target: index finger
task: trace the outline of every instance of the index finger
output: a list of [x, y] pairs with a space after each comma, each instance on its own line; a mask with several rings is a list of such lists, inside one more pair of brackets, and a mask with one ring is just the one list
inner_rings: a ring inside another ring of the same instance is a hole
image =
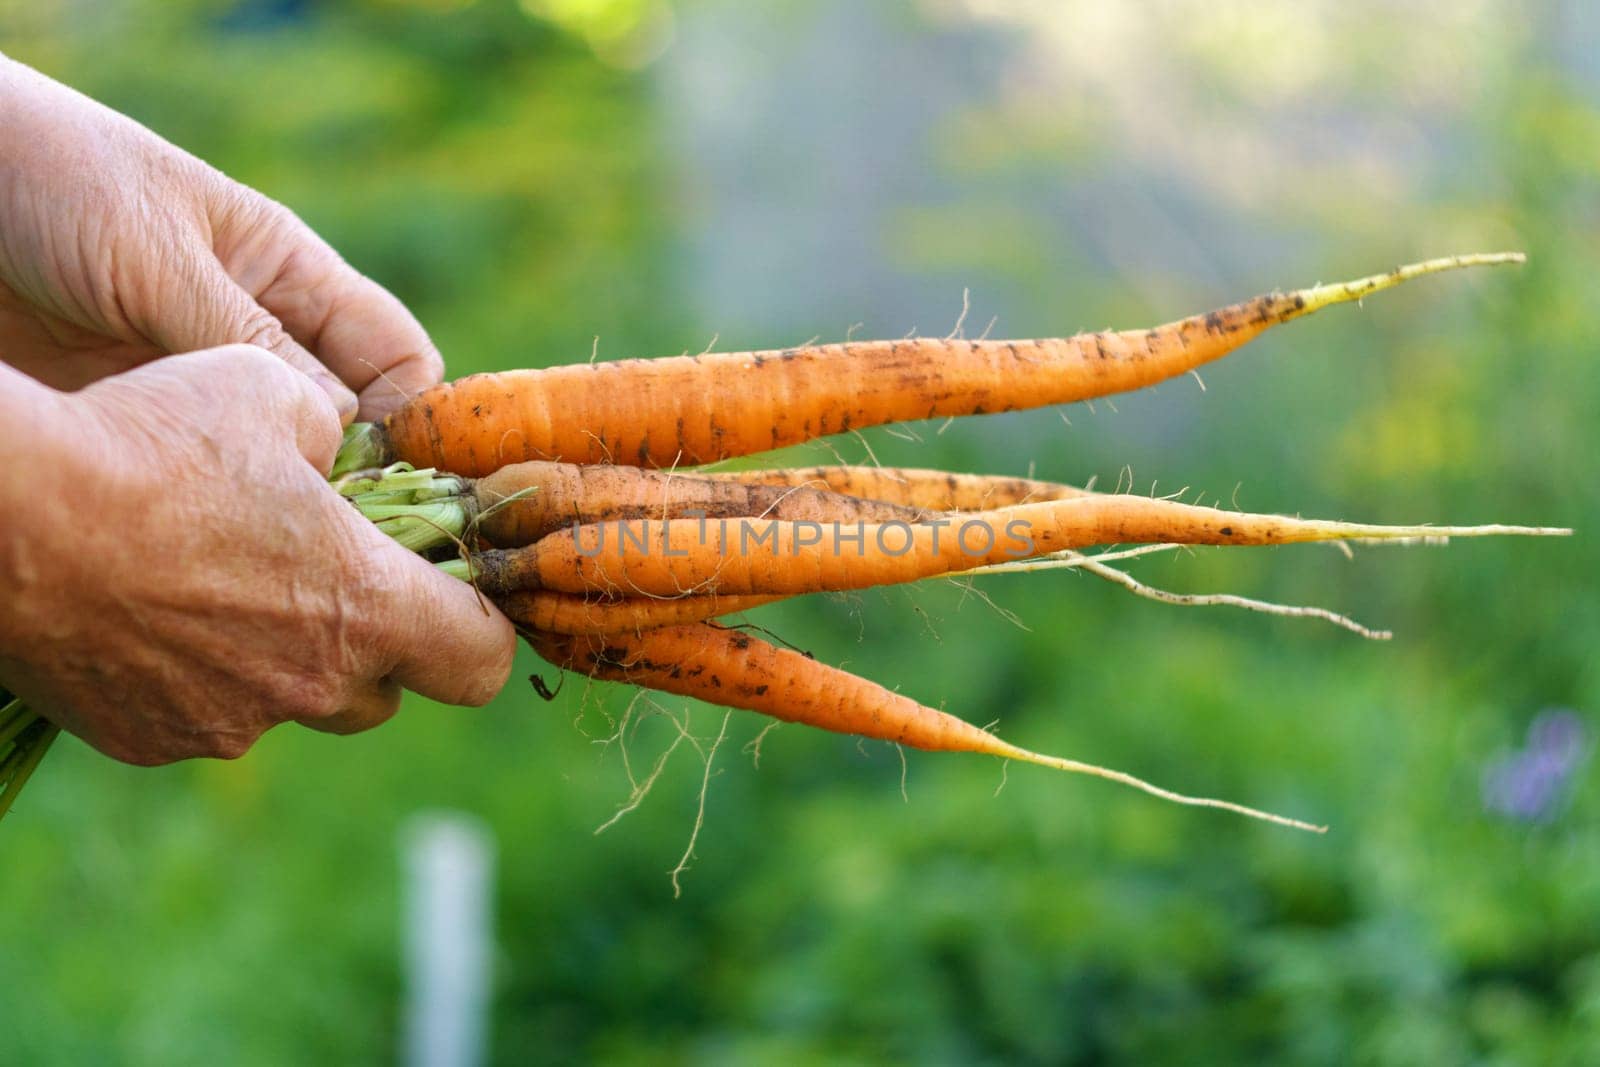
[[288, 209], [252, 194], [242, 206], [230, 200], [231, 210], [219, 216], [218, 255], [243, 288], [276, 317], [290, 336], [310, 351], [360, 397], [359, 418], [370, 421], [382, 417], [415, 394], [443, 379], [444, 361], [419, 322], [392, 293], [345, 262], [341, 256]]
[[342, 262], [324, 285], [327, 303], [310, 348], [359, 395], [359, 419], [374, 422], [415, 395], [443, 379], [444, 361], [416, 318], [389, 291]]

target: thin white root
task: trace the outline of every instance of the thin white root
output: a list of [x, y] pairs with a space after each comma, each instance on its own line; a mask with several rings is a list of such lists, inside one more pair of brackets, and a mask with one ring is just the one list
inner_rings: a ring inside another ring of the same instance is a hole
[[[668, 719], [677, 727], [678, 733], [672, 742], [658, 757], [649, 774], [643, 781], [634, 783], [629, 799], [607, 820], [593, 831], [595, 835], [601, 834], [637, 808], [651, 791], [664, 770], [667, 763], [678, 746], [690, 737], [685, 726], [675, 716], [668, 714]], [[631, 780], [632, 774], [630, 769], [629, 774]]]
[[774, 721], [769, 723], [750, 741], [743, 746], [742, 752], [750, 756], [753, 768], [758, 770], [762, 749], [762, 745], [768, 734], [781, 725], [781, 721]]
[[1331, 542], [1343, 547], [1347, 556], [1353, 556], [1348, 547], [1351, 542], [1363, 546], [1437, 547], [1447, 547], [1451, 539], [1447, 536], [1426, 536], [1420, 537], [1386, 538], [1355, 538], [1348, 542]]
[[706, 802], [715, 754], [725, 738], [732, 711], [726, 711], [718, 734], [708, 750], [703, 752], [705, 766], [695, 822], [685, 849], [677, 865], [670, 873], [675, 899], [681, 896], [680, 875], [688, 869], [692, 861], [699, 833], [704, 823]]
[[1363, 524], [1351, 524], [1350, 529], [1358, 532], [1348, 539], [1356, 543], [1444, 546], [1454, 537], [1525, 536], [1558, 537], [1572, 536], [1573, 532], [1571, 528], [1525, 526], [1492, 524], [1476, 526], [1428, 526], [1390, 527], [1386, 533], [1385, 528], [1367, 526]]
[[1071, 549], [1031, 559], [988, 565], [946, 575], [936, 575], [924, 580], [952, 580], [979, 575], [1025, 573], [1062, 569], [1082, 569], [1087, 562], [1108, 562], [1128, 559], [1160, 552], [1172, 551], [1190, 547], [1173, 543], [1156, 543], [1089, 555]]
[[1320, 834], [1327, 832], [1327, 827], [1267, 812], [1219, 799], [1189, 796], [1164, 789], [1129, 774], [1078, 761], [1043, 755], [1003, 742], [998, 742], [1000, 749], [996, 754], [1058, 770], [1098, 777], [1132, 787], [1158, 798], [1182, 805], [1220, 809], [1278, 825]]
[[1124, 587], [1136, 595], [1163, 603], [1180, 606], [1230, 606], [1276, 616], [1321, 619], [1370, 640], [1386, 641], [1392, 639], [1393, 632], [1385, 630], [1373, 630], [1345, 616], [1326, 609], [1310, 606], [1284, 605], [1231, 594], [1179, 594], [1148, 585], [1119, 570], [1086, 559], [1081, 566], [1090, 573]]

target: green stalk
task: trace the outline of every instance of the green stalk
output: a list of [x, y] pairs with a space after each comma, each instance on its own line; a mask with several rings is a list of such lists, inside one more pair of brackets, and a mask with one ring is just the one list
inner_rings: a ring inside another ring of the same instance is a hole
[[387, 460], [381, 432], [374, 423], [354, 423], [344, 431], [342, 443], [330, 475], [331, 480], [337, 480], [350, 472], [383, 466]]
[[0, 688], [0, 819], [9, 810], [22, 786], [41, 760], [58, 728], [44, 721], [19, 698]]
[[20, 745], [9, 748], [4, 758], [0, 760], [0, 782], [9, 782], [16, 768], [26, 757], [26, 749]]
[[16, 749], [0, 765], [0, 780], [5, 782], [4, 789], [0, 793], [0, 819], [4, 818], [11, 808], [22, 788], [37, 768], [60, 731], [59, 727], [37, 719], [34, 730], [29, 731], [24, 739], [19, 739]]
[[10, 744], [25, 730], [38, 720], [37, 716], [26, 708], [19, 699], [6, 706], [4, 716], [0, 718], [0, 747]]
[[375, 504], [358, 506], [358, 510], [403, 547], [419, 553], [458, 542], [464, 535], [469, 518], [467, 507], [458, 500], [406, 505]]
[[405, 463], [397, 463], [385, 468], [372, 468], [353, 471], [334, 481], [335, 488], [344, 496], [351, 499], [362, 499], [370, 496], [385, 495], [399, 499], [404, 498], [431, 499], [442, 496], [459, 495], [466, 491], [466, 481], [454, 475], [441, 475], [432, 468], [418, 470]]
[[357, 510], [405, 548], [419, 553], [461, 542], [477, 511], [465, 480], [452, 476], [442, 476], [432, 469], [415, 470], [406, 464], [398, 463], [380, 470], [359, 470], [337, 484], [337, 488]]

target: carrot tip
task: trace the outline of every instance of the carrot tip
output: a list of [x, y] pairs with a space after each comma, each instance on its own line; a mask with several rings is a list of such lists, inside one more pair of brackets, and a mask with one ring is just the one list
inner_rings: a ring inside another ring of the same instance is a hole
[[1098, 777], [1136, 789], [1163, 800], [1186, 806], [1214, 808], [1293, 829], [1322, 834], [1327, 832], [1328, 827], [1252, 808], [1229, 801], [1181, 794], [1163, 788], [1127, 773], [1075, 760], [1045, 755], [1006, 742], [989, 733], [994, 743], [987, 750], [993, 754], [1062, 771]]
[[1394, 527], [1392, 534], [1358, 535], [1344, 539], [1358, 544], [1377, 545], [1383, 544], [1403, 546], [1420, 545], [1432, 547], [1448, 545], [1453, 537], [1516, 536], [1543, 537], [1568, 537], [1574, 534], [1573, 528], [1555, 527], [1536, 527], [1496, 524], [1465, 527], [1438, 526]]
[[1334, 304], [1359, 300], [1372, 293], [1392, 287], [1421, 276], [1467, 267], [1522, 264], [1526, 262], [1526, 255], [1520, 252], [1470, 254], [1437, 258], [1399, 266], [1391, 271], [1346, 282], [1315, 286], [1288, 293], [1287, 297], [1296, 304], [1285, 312], [1285, 319], [1295, 318]]

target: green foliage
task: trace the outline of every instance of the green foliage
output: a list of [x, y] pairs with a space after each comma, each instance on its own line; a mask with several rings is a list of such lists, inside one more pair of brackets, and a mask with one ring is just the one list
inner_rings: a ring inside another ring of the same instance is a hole
[[[1053, 225], [1050, 203], [1015, 193], [1029, 173], [1088, 190], [1115, 180], [1132, 153], [1104, 114], [974, 111], [904, 166], [935, 168], [957, 194], [899, 206], [883, 227], [884, 257], [940, 297], [979, 280], [1009, 308], [1002, 331], [1033, 334], [1153, 321], [1265, 289], [1457, 250], [1454, 234], [1489, 231], [1531, 254], [1521, 273], [1438, 280], [1287, 328], [1205, 374], [1209, 393], [1184, 380], [1062, 424], [1053, 412], [870, 440], [882, 461], [1057, 477], [1185, 485], [1252, 507], [1382, 521], [1526, 521], [1577, 526], [1571, 543], [1470, 543], [1437, 550], [1206, 552], [1138, 564], [1152, 583], [1327, 604], [1398, 632], [1385, 646], [1303, 623], [1158, 607], [1073, 574], [997, 579], [980, 587], [1028, 630], [952, 586], [807, 602], [756, 617], [788, 641], [1000, 730], [1019, 743], [1123, 768], [1160, 783], [1331, 823], [1325, 839], [1171, 806], [1105, 784], [967, 758], [908, 754], [785, 726], [763, 740], [758, 770], [742, 748], [762, 724], [738, 715], [711, 780], [706, 822], [679, 901], [667, 881], [692, 827], [702, 767], [680, 753], [638, 810], [597, 838], [591, 833], [629, 794], [616, 745], [600, 745], [630, 694], [573, 680], [547, 705], [521, 679], [484, 712], [412, 702], [390, 726], [352, 739], [283, 728], [241, 761], [143, 770], [114, 765], [64, 738], [4, 828], [8, 905], [0, 922], [0, 1034], [16, 1062], [349, 1063], [393, 1060], [400, 1026], [398, 838], [412, 815], [438, 806], [473, 811], [495, 830], [499, 859], [494, 1047], [498, 1061], [790, 1062], [1584, 1063], [1600, 1045], [1600, 855], [1592, 774], [1548, 823], [1515, 823], [1483, 811], [1480, 777], [1542, 706], [1600, 706], [1600, 607], [1585, 579], [1600, 571], [1600, 507], [1588, 479], [1600, 424], [1594, 182], [1600, 113], [1519, 37], [1457, 125], [1473, 167], [1389, 198], [1241, 203], [1180, 173], [1171, 203], [1196, 212], [1195, 242], [1250, 229], [1273, 236], [1260, 263], [1230, 262], [1227, 283], [1176, 267], [1146, 273], [1095, 244], [1030, 240]], [[697, 321], [681, 251], [689, 227], [649, 79], [598, 60], [582, 23], [555, 24], [505, 2], [325, 4], [290, 19], [237, 24], [238, 4], [127, 2], [90, 26], [68, 19], [74, 5], [0, 3], [8, 51], [94, 94], [293, 208], [418, 311], [457, 373], [588, 358], [680, 351], [735, 323]], [[648, 766], [676, 732], [656, 714], [628, 737], [634, 767]], [[1364, 52], [1342, 66], [1363, 102], [1387, 66]], [[809, 307], [824, 332], [859, 309]], [[691, 729], [712, 736], [721, 713], [695, 707]], [[1139, 232], [1135, 202], [1105, 232]]]

